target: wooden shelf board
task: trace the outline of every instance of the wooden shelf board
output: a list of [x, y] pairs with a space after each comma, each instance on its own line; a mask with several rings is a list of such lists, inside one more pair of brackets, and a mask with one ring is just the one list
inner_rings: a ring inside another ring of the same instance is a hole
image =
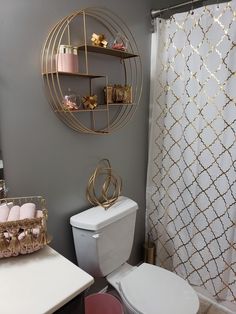
[[108, 106], [131, 106], [135, 104], [133, 103], [112, 103], [108, 104]]
[[94, 112], [107, 111], [108, 109], [106, 105], [97, 105], [99, 106], [94, 109], [85, 109], [69, 110], [62, 110], [64, 109], [58, 110], [53, 110], [56, 112], [71, 113], [86, 112]]
[[80, 50], [85, 51], [85, 47], [87, 47], [87, 51], [96, 53], [108, 55], [118, 57], [124, 59], [136, 57], [138, 57], [138, 55], [128, 52], [116, 49], [106, 48], [101, 47], [97, 46], [89, 45], [82, 45], [77, 48]]
[[93, 78], [97, 78], [106, 77], [103, 75], [88, 74], [82, 73], [75, 73], [69, 72], [53, 71], [55, 72], [51, 72], [43, 73], [44, 76], [49, 75], [59, 74], [60, 75], [73, 76], [86, 77]]
[[58, 110], [53, 110], [56, 112], [71, 113], [71, 112], [75, 113], [82, 112], [94, 112], [107, 111], [109, 106], [130, 106], [134, 105], [133, 103], [129, 104], [131, 103], [126, 104], [128, 103], [123, 104], [125, 103], [111, 103], [113, 104], [103, 105], [99, 105], [94, 109], [86, 109], [70, 110], [62, 110], [64, 109]]
[[97, 130], [93, 130], [97, 133], [104, 134], [109, 134], [109, 131], [106, 131], [102, 130], [104, 131]]

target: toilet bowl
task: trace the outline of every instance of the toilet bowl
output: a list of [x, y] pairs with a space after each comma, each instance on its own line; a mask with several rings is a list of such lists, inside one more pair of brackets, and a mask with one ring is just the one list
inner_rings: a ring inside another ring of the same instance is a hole
[[160, 267], [144, 263], [136, 267], [131, 266], [127, 262], [132, 249], [134, 233], [136, 213], [138, 208], [137, 203], [126, 197], [119, 197], [118, 201], [107, 210], [99, 206], [94, 207], [71, 217], [70, 221], [72, 228], [77, 259], [79, 266], [90, 274], [95, 277], [106, 277], [107, 281], [115, 288], [123, 302], [126, 314], [197, 314], [199, 307], [199, 302], [197, 294], [194, 290], [186, 281], [175, 274]]
[[119, 270], [111, 274], [106, 277], [108, 281], [117, 291], [123, 303], [126, 314], [134, 314], [138, 313], [147, 314], [196, 314], [199, 308], [199, 301], [196, 293], [190, 285], [184, 280], [175, 274], [160, 267], [144, 263], [137, 267], [133, 267], [127, 264], [123, 265]]

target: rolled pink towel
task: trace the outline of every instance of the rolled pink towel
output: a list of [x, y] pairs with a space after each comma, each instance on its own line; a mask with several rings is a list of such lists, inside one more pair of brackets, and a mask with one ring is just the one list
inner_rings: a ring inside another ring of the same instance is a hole
[[0, 206], [0, 222], [4, 222], [8, 220], [7, 219], [9, 214], [10, 209], [6, 203], [5, 203], [1, 205]]
[[37, 228], [34, 228], [32, 231], [33, 235], [37, 237], [39, 234], [39, 230], [41, 229]]
[[12, 221], [19, 220], [20, 218], [20, 206], [16, 205], [14, 206], [13, 206], [10, 210], [7, 220], [8, 221]]
[[23, 231], [19, 234], [18, 239], [19, 241], [20, 239], [20, 241], [24, 239], [26, 235], [27, 234]]
[[4, 236], [6, 240], [10, 240], [10, 236], [8, 232], [4, 232]]
[[14, 202], [10, 202], [8, 204], [7, 202], [7, 206], [9, 207], [10, 210], [12, 208], [14, 204], [12, 203]]
[[36, 209], [36, 207], [34, 203], [27, 203], [23, 204], [20, 208], [20, 219], [24, 219], [28, 218], [30, 219], [35, 217]]
[[[43, 211], [41, 210], [37, 210], [36, 213], [36, 218], [40, 218], [43, 217]], [[33, 234], [34, 236], [38, 236], [39, 235], [39, 231], [40, 231], [38, 227], [33, 229]]]
[[36, 217], [39, 218], [43, 217], [43, 211], [41, 210], [37, 210], [36, 213]]

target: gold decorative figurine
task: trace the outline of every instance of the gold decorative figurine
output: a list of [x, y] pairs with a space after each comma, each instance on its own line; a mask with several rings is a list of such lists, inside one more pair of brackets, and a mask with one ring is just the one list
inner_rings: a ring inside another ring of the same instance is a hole
[[111, 85], [106, 85], [108, 86], [104, 87], [104, 92], [105, 100], [104, 98], [105, 103], [110, 104], [112, 104], [114, 102], [113, 99], [113, 86]]
[[[99, 205], [106, 209], [107, 209], [115, 203], [120, 195], [121, 194], [122, 182], [121, 178], [117, 175], [115, 175], [111, 167], [111, 165], [108, 159], [103, 159], [99, 161], [97, 166], [89, 179], [87, 187], [86, 195], [89, 202], [94, 205]], [[98, 180], [100, 184], [98, 185]]]
[[95, 46], [99, 46], [105, 48], [107, 47], [108, 43], [106, 40], [104, 35], [103, 34], [99, 34], [93, 33], [91, 39], [93, 45]]
[[97, 101], [97, 95], [92, 95], [90, 96], [83, 96], [82, 99], [82, 103], [85, 109], [89, 109], [92, 110], [96, 108], [98, 104]]
[[105, 103], [110, 104], [115, 103], [132, 104], [133, 99], [132, 98], [132, 86], [130, 85], [123, 85], [125, 86], [119, 85], [107, 85], [104, 89]]

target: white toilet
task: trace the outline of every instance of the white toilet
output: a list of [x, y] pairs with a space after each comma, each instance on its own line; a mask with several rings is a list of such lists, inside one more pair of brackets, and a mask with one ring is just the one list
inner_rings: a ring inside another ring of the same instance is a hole
[[175, 274], [160, 267], [144, 263], [137, 267], [132, 266], [126, 263], [130, 255], [132, 247], [134, 235], [136, 213], [138, 208], [138, 204], [126, 197], [119, 197], [118, 201], [107, 210], [100, 206], [94, 207], [71, 217], [70, 222], [72, 226], [75, 247], [78, 265], [94, 277], [105, 277], [108, 281], [117, 291], [123, 301], [126, 314], [197, 314], [199, 306], [198, 296], [191, 286], [184, 280]]

